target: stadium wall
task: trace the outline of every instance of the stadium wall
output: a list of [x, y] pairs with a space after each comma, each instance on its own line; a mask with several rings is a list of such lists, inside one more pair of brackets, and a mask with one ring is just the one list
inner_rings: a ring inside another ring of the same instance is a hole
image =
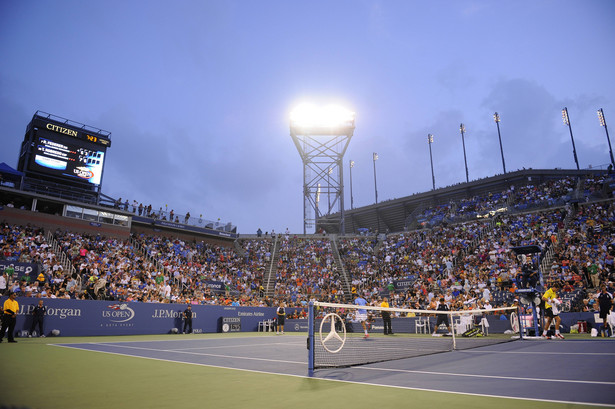
[[[174, 327], [181, 332], [183, 323], [182, 313], [188, 305], [182, 304], [172, 304], [54, 299], [43, 299], [47, 310], [44, 326], [45, 335], [49, 336], [54, 329], [60, 331], [60, 336], [95, 336], [118, 335], [161, 334], [171, 333]], [[240, 326], [231, 331], [252, 332], [259, 330], [259, 322], [276, 318], [276, 307], [246, 307], [199, 305], [192, 305], [194, 333], [210, 333], [221, 332], [223, 317], [235, 322], [240, 321]], [[21, 297], [17, 298], [20, 308], [17, 320], [16, 331], [17, 335], [24, 335], [24, 331], [29, 331], [32, 323], [32, 311], [40, 299]], [[580, 320], [587, 321], [590, 327], [595, 325], [594, 313], [562, 313], [562, 332], [568, 332], [570, 327]], [[414, 318], [393, 318], [392, 323], [393, 331], [399, 333], [414, 333]], [[306, 319], [286, 319], [285, 332], [306, 332], [308, 323]], [[510, 323], [491, 316], [487, 318], [490, 324], [489, 331], [493, 333], [501, 333], [510, 328]], [[376, 319], [372, 325], [372, 333], [382, 333], [382, 319]], [[360, 324], [351, 323], [348, 328], [348, 332], [362, 332]], [[287, 314], [293, 313], [295, 308], [286, 308]], [[7, 297], [1, 297], [0, 304], [4, 303]]]
[[166, 230], [160, 226], [151, 224], [147, 225], [138, 222], [133, 218], [131, 229], [131, 232], [136, 235], [144, 234], [147, 235], [163, 236], [173, 240], [177, 239], [190, 242], [199, 242], [204, 241], [204, 242], [221, 246], [229, 247], [233, 246], [234, 238], [229, 238], [225, 237], [208, 235], [201, 233], [184, 232], [176, 230]]
[[129, 227], [102, 223], [95, 223], [84, 220], [42, 213], [26, 210], [0, 206], [0, 221], [25, 226], [32, 226], [38, 228], [43, 228], [47, 231], [54, 231], [58, 229], [62, 229], [76, 233], [97, 234], [124, 239], [130, 237], [130, 232]]

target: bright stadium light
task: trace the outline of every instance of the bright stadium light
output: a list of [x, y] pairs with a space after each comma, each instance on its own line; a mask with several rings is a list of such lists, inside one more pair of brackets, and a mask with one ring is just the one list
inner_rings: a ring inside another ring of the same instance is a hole
[[329, 130], [332, 128], [339, 128], [354, 127], [355, 113], [338, 105], [333, 105], [319, 106], [312, 104], [305, 103], [296, 107], [290, 114], [290, 123], [291, 127], [311, 129], [320, 129]]

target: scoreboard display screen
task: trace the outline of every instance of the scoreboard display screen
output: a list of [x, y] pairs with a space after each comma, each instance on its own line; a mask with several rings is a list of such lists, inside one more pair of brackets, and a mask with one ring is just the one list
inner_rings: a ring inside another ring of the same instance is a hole
[[70, 179], [95, 185], [100, 185], [102, 176], [105, 153], [105, 149], [96, 144], [51, 132], [41, 132], [35, 137], [29, 168], [32, 171]]

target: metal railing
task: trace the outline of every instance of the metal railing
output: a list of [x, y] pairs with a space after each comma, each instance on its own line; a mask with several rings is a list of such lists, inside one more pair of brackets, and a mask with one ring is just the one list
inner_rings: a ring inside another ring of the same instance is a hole
[[[277, 268], [277, 261], [279, 257], [279, 237], [276, 235], [274, 239], [273, 247], [271, 257], [270, 267], [266, 270], [268, 274], [263, 278], [265, 293], [267, 296], [272, 297], [275, 293], [275, 288]], [[272, 277], [273, 279], [273, 285], [272, 282]]]
[[332, 252], [333, 252], [335, 262], [337, 266], [340, 270], [341, 275], [343, 278], [343, 285], [345, 294], [345, 298], [347, 301], [352, 297], [352, 293], [351, 289], [352, 289], [350, 280], [347, 273], [345, 266], [340, 256], [337, 242], [339, 237], [335, 237], [330, 239]]
[[71, 258], [67, 255], [59, 244], [51, 231], [48, 231], [46, 237], [47, 243], [54, 253], [65, 271], [68, 271], [70, 277], [76, 273], [76, 269], [72, 263]]

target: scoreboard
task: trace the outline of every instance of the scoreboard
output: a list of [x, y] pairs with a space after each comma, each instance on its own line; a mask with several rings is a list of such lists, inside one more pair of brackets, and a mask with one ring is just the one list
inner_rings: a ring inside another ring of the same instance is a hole
[[19, 166], [21, 171], [29, 172], [56, 177], [62, 180], [98, 187], [101, 183], [106, 153], [106, 149], [111, 146], [110, 133], [100, 130], [94, 130], [84, 125], [67, 120], [61, 121], [51, 115], [44, 117], [37, 112], [30, 123], [26, 134], [24, 147], [27, 147], [27, 156], [21, 156], [26, 160], [20, 162]]
[[68, 141], [64, 138], [51, 135], [37, 136], [32, 156], [31, 157], [30, 170], [36, 171], [53, 175], [65, 177], [97, 185], [101, 183], [102, 172], [105, 155], [105, 151], [80, 141]]

